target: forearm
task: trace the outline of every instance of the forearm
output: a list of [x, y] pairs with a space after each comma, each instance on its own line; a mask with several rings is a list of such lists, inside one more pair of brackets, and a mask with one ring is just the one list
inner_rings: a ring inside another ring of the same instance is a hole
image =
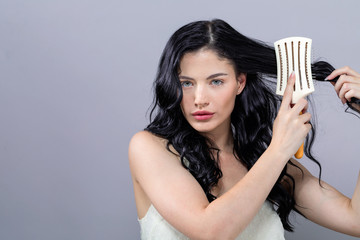
[[351, 200], [351, 206], [352, 208], [359, 218], [358, 218], [360, 222], [360, 171], [359, 174], [357, 182], [354, 193]]
[[275, 150], [269, 148], [258, 160], [245, 176], [230, 190], [223, 195], [212, 202], [208, 206], [205, 210], [205, 218], [211, 221], [207, 223], [208, 229], [212, 229], [212, 234], [216, 236], [219, 232], [222, 237], [227, 236], [231, 239], [236, 237], [248, 225], [259, 210], [276, 182], [288, 159], [286, 156], [282, 156]]

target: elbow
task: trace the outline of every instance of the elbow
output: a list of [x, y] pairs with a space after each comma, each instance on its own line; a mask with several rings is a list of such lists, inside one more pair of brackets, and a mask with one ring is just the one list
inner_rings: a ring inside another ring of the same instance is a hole
[[205, 240], [233, 240], [237, 237], [235, 236], [226, 236], [226, 234], [222, 233], [215, 233], [214, 231], [210, 231], [206, 234], [202, 233], [200, 238], [192, 238], [190, 239]]
[[360, 213], [359, 208], [355, 209], [351, 204], [352, 210], [353, 210], [355, 214], [353, 219], [349, 225], [350, 225], [350, 230], [352, 234], [349, 234], [355, 237], [356, 237], [360, 238]]
[[354, 232], [353, 236], [356, 237], [360, 238], [360, 218], [353, 227], [352, 225], [353, 232]]
[[[198, 239], [215, 240], [232, 240], [236, 238], [240, 233], [241, 232], [238, 233], [233, 231], [222, 224], [218, 224], [216, 225], [209, 225], [205, 226], [202, 230], [199, 231], [201, 236], [202, 237]], [[225, 224], [228, 226], [229, 226], [229, 224]]]
[[212, 231], [212, 236], [208, 236], [210, 237], [206, 239], [219, 240], [232, 240], [236, 239], [237, 235], [229, 233], [222, 231], [217, 231], [219, 232]]
[[189, 229], [191, 234], [190, 233], [188, 237], [191, 239], [203, 240], [231, 240], [236, 239], [241, 232], [247, 227], [241, 223], [237, 223], [232, 219], [228, 217], [222, 217], [211, 215], [204, 214], [204, 217], [198, 217], [196, 224], [192, 224], [192, 230]]
[[217, 231], [214, 231], [214, 229], [210, 227], [207, 228], [202, 230], [195, 231], [197, 232], [193, 234], [192, 234], [189, 236], [187, 236], [191, 239], [198, 240], [219, 240], [236, 239], [225, 236], [225, 234]]
[[342, 232], [344, 233], [351, 236], [360, 238], [360, 219], [359, 219], [355, 221], [354, 221], [349, 224], [348, 225], [348, 229], [345, 231]]
[[236, 239], [237, 236], [236, 235], [232, 235], [224, 233], [225, 232], [220, 232], [220, 233], [213, 235], [215, 236], [210, 237], [210, 239], [215, 240], [232, 240]]

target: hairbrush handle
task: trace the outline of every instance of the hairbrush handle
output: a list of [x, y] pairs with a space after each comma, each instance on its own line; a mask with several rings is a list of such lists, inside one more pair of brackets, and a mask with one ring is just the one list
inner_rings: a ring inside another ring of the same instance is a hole
[[298, 159], [299, 159], [303, 157], [304, 149], [304, 143], [302, 143], [302, 144], [298, 150], [295, 154], [294, 156]]
[[[301, 159], [303, 157], [304, 149], [304, 143], [302, 143], [302, 144], [299, 148], [297, 152], [296, 152], [294, 156], [298, 159]], [[301, 110], [300, 114], [301, 116], [303, 112]]]

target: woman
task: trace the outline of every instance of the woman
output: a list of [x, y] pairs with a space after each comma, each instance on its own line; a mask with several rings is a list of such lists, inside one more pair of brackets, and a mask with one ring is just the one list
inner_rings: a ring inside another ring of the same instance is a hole
[[[162, 55], [155, 83], [155, 98], [150, 125], [143, 131], [138, 133], [132, 138], [129, 148], [129, 161], [133, 180], [136, 203], [143, 239], [284, 239], [284, 229], [292, 231], [288, 217], [291, 210], [295, 210], [314, 222], [337, 231], [360, 237], [360, 179], [351, 200], [324, 182], [321, 182], [292, 157], [311, 130], [310, 113], [306, 112], [307, 102], [304, 98], [292, 107], [291, 100], [295, 76], [290, 76], [286, 90], [279, 108], [277, 98], [264, 82], [265, 78], [276, 77], [276, 61], [274, 49], [262, 43], [243, 36], [222, 20], [192, 22], [184, 26], [174, 33], [167, 44]], [[338, 78], [335, 88], [343, 102], [353, 97], [360, 98], [360, 75], [349, 68], [334, 70], [328, 63], [321, 62], [313, 64], [313, 72], [316, 79], [332, 80]], [[306, 154], [317, 163], [310, 153], [312, 138], [307, 143]]]

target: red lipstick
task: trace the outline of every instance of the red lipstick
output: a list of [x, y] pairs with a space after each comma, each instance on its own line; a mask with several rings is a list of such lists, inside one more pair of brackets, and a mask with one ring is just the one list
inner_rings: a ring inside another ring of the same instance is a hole
[[206, 111], [197, 111], [193, 113], [192, 114], [196, 120], [207, 120], [211, 118], [214, 114], [214, 113]]

